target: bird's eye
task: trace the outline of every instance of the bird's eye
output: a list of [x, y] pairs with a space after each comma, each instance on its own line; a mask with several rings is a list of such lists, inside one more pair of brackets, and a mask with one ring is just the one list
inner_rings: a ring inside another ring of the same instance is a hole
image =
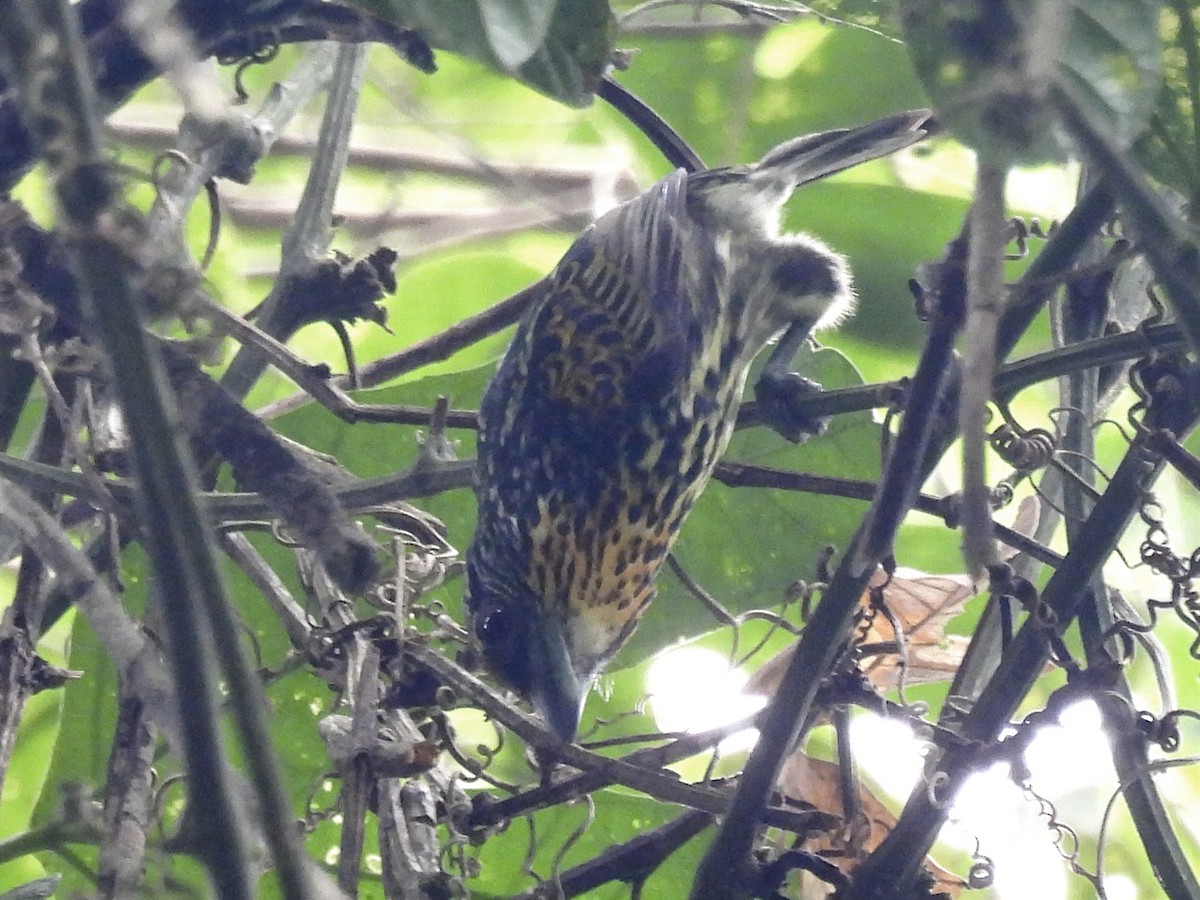
[[510, 624], [508, 611], [504, 608], [499, 606], [492, 606], [484, 611], [476, 620], [475, 626], [476, 636], [486, 645], [494, 645], [503, 641], [509, 630]]

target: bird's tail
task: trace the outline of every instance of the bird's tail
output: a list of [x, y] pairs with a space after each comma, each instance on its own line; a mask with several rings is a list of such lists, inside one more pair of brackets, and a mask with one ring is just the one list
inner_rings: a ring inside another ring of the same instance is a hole
[[747, 174], [751, 182], [759, 182], [763, 188], [789, 194], [798, 187], [867, 161], [889, 155], [921, 140], [936, 129], [930, 110], [919, 109], [899, 113], [858, 127], [834, 130], [802, 136], [783, 143], [768, 152]]

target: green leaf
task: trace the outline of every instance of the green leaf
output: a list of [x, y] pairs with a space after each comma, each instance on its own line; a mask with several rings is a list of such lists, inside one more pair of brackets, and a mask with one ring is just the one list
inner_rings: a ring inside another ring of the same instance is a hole
[[[479, 876], [469, 882], [472, 897], [509, 897], [534, 887], [539, 879], [548, 879], [557, 873], [594, 858], [617, 844], [669, 822], [682, 812], [681, 808], [615, 788], [609, 788], [593, 794], [595, 814], [591, 825], [575, 840], [575, 831], [587, 821], [588, 811], [583, 803], [561, 805], [535, 813], [533, 835], [527, 823], [518, 822], [490, 838], [478, 851]], [[703, 847], [703, 840], [695, 839], [669, 858], [656, 874], [656, 891], [641, 895], [647, 897], [680, 897], [682, 886], [690, 883], [697, 855]], [[594, 898], [623, 898], [629, 896], [629, 887], [618, 880], [586, 894]], [[528, 873], [524, 870], [527, 850], [532, 851]], [[672, 883], [670, 893], [661, 893], [663, 882]], [[555, 859], [564, 850], [561, 860]]]
[[[929, 105], [901, 43], [876, 33], [854, 28], [834, 28], [806, 19], [773, 28], [760, 38], [745, 32], [716, 32], [688, 41], [648, 34], [631, 34], [621, 42], [639, 49], [629, 70], [620, 74], [620, 82], [645, 99], [683, 135], [709, 165], [753, 161], [781, 142], [808, 132], [861, 123], [903, 109]], [[728, 89], [731, 84], [740, 84], [750, 68], [757, 77], [744, 93]]]
[[[65, 691], [59, 688], [40, 692], [27, 699], [9, 761], [0, 802], [0, 842], [30, 828], [39, 798], [48, 786], [52, 791], [58, 787], [48, 780], [53, 753], [63, 722]], [[51, 665], [68, 666], [67, 650], [74, 614], [69, 613], [38, 640], [37, 653]], [[44, 868], [30, 856], [0, 865], [0, 891], [16, 888], [44, 874]], [[10, 570], [0, 575], [0, 583], [5, 593], [5, 604], [15, 585], [14, 573]]]
[[1152, 118], [1150, 132], [1137, 148], [1139, 159], [1155, 178], [1181, 192], [1187, 200], [1193, 220], [1200, 205], [1200, 145], [1197, 128], [1200, 117], [1200, 39], [1197, 32], [1200, 21], [1200, 5], [1193, 0], [1169, 0], [1170, 13], [1162, 32], [1169, 40], [1164, 56], [1165, 74], [1163, 88]]
[[573, 106], [587, 106], [607, 65], [616, 24], [606, 0], [352, 0], [353, 4], [401, 26], [416, 29], [432, 46], [476, 59], [552, 97]]
[[985, 161], [997, 167], [1062, 159], [1066, 146], [1045, 97], [1054, 82], [1069, 89], [1084, 104], [1086, 111], [1128, 147], [1144, 129], [1153, 110], [1162, 77], [1158, 0], [1072, 0], [1068, 3], [1045, 3], [1035, 0], [905, 0], [901, 7], [901, 21], [919, 75], [949, 127]]
[[556, 4], [551, 0], [490, 0], [479, 7], [484, 27], [490, 46], [496, 57], [507, 71], [516, 69], [530, 60], [545, 40]]

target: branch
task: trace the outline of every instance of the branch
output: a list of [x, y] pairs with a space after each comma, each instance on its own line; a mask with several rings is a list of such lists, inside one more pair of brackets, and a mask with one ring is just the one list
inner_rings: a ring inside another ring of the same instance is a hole
[[[380, 359], [364, 367], [359, 373], [359, 387], [367, 388], [376, 386], [427, 365], [447, 359], [457, 352], [515, 323], [538, 295], [543, 283], [539, 281], [485, 310], [463, 320], [440, 333], [418, 342], [394, 355]], [[263, 407], [258, 413], [265, 419], [270, 419], [304, 405], [312, 399], [307, 394], [299, 393]], [[339, 376], [329, 380], [330, 386], [336, 388], [352, 387], [349, 376]]]
[[[595, 858], [561, 873], [553, 882], [561, 897], [576, 897], [612, 881], [618, 881], [637, 886], [644, 882], [667, 858], [714, 822], [712, 814], [690, 809], [672, 821], [623, 843], [611, 846]], [[540, 887], [521, 896], [532, 900], [546, 896]]]
[[117, 720], [105, 783], [103, 826], [98, 859], [97, 888], [101, 899], [117, 899], [140, 895], [147, 837], [153, 810], [153, 767], [157, 732], [150, 721], [141, 698], [130, 693], [128, 681], [122, 678]]
[[1154, 271], [1157, 280], [1164, 288], [1182, 327], [1193, 349], [1200, 348], [1200, 249], [1189, 227], [1151, 186], [1144, 172], [1116, 144], [1112, 136], [1096, 126], [1076, 99], [1074, 88], [1060, 80], [1050, 90], [1049, 96], [1064, 125], [1078, 144], [1085, 157], [1096, 170], [1103, 173], [1105, 181], [1121, 200], [1124, 215]]
[[169, 157], [173, 163], [156, 177], [156, 199], [146, 219], [150, 245], [159, 260], [168, 261], [183, 272], [195, 266], [186, 247], [184, 232], [188, 212], [198, 196], [213, 179], [222, 176], [245, 184], [249, 181], [257, 162], [267, 154], [285, 126], [308, 100], [328, 82], [335, 50], [330, 44], [318, 44], [311, 48], [286, 80], [277, 83], [254, 117], [226, 115], [219, 127], [190, 115], [186, 115], [168, 145], [183, 154], [183, 158]]
[[1000, 320], [1006, 301], [1003, 278], [1004, 218], [1004, 193], [1007, 171], [981, 162], [977, 173], [974, 199], [970, 215], [966, 325], [962, 383], [959, 400], [959, 427], [962, 437], [963, 484], [962, 523], [962, 547], [968, 573], [978, 579], [986, 567], [996, 561], [995, 544], [992, 534], [989, 495], [985, 465], [986, 427], [996, 365], [997, 334]]
[[[264, 5], [222, 3], [215, 6], [207, 0], [182, 0], [175, 8], [189, 29], [194, 46], [201, 58], [238, 59], [252, 54], [270, 40], [286, 43], [328, 40], [351, 43], [376, 42], [387, 44], [420, 71], [433, 72], [433, 53], [417, 34], [345, 5], [317, 0], [292, 0]], [[90, 24], [86, 36], [87, 70], [96, 74], [94, 92], [108, 108], [119, 106], [129, 99], [138, 89], [163, 73], [112, 12], [112, 0], [85, 0], [79, 6], [79, 15]], [[0, 194], [7, 192], [30, 170], [38, 158], [41, 136], [33, 133], [12, 90], [0, 98]], [[0, 78], [0, 88], [8, 87]]]
[[[1174, 389], [1160, 394], [1150, 406], [1146, 424], [1149, 431], [1140, 432], [1080, 531], [1062, 565], [1054, 572], [1041, 596], [1041, 614], [1030, 617], [1005, 651], [999, 667], [963, 720], [962, 735], [971, 744], [949, 750], [937, 764], [946, 779], [942, 796], [951, 796], [975, 768], [978, 747], [992, 744], [1039, 676], [1050, 654], [1052, 639], [1062, 635], [1078, 613], [1082, 597], [1079, 589], [1094, 579], [1137, 510], [1163, 463], [1146, 450], [1152, 430], [1169, 422], [1184, 434], [1194, 426], [1200, 413], [1193, 403], [1197, 393], [1193, 385], [1200, 377], [1195, 366], [1163, 375], [1174, 382]], [[914, 791], [894, 830], [859, 869], [855, 880], [869, 897], [871, 885], [911, 883], [947, 815], [948, 807], [934, 802], [923, 784]], [[1194, 896], [1189, 892], [1174, 896]]]
[[[305, 282], [320, 277], [333, 236], [333, 207], [337, 188], [347, 162], [350, 135], [365, 71], [365, 47], [350, 45], [339, 50], [331, 80], [318, 140], [301, 200], [290, 226], [283, 236], [280, 274], [267, 297], [260, 305], [256, 313], [262, 332], [285, 341], [306, 321], [298, 309], [304, 298], [301, 288]], [[253, 345], [242, 345], [222, 378], [222, 384], [238, 398], [244, 398], [267, 364], [266, 358]]]
[[[428, 646], [409, 640], [404, 649], [406, 660], [434, 676], [466, 702], [486, 711], [493, 720], [516, 734], [524, 744], [545, 758], [553, 759], [601, 779], [612, 779], [608, 783], [618, 783], [657, 799], [682, 805], [717, 815], [724, 814], [728, 805], [728, 794], [711, 787], [681, 783], [674, 773], [657, 770], [623, 760], [600, 756], [574, 744], [565, 743], [539, 720], [514, 708], [487, 685]], [[815, 821], [809, 814], [773, 809], [767, 820], [770, 824], [803, 832]]]
[[[180, 704], [189, 713], [179, 721], [189, 776], [190, 810], [201, 830], [207, 868], [219, 893], [226, 898], [251, 897], [246, 846], [216, 724], [215, 678], [210, 660], [214, 631], [224, 636], [216, 644], [226, 672], [249, 765], [267, 822], [286, 822], [290, 815], [263, 716], [259, 686], [232, 636], [237, 633], [209, 537], [195, 499], [195, 477], [187, 463], [187, 449], [169, 411], [171, 403], [161, 360], [141, 326], [141, 311], [132, 284], [133, 235], [117, 207], [114, 188], [109, 182], [92, 87], [72, 5], [65, 0], [51, 4], [20, 2], [0, 8], [11, 61], [22, 82], [26, 105], [42, 113], [32, 118], [43, 146], [56, 150], [47, 160], [56, 184], [61, 220], [75, 239], [74, 256], [84, 301], [110, 359], [118, 393], [133, 436], [145, 543], [157, 574]], [[286, 892], [298, 898], [312, 897], [303, 849], [294, 830], [279, 827], [265, 829]], [[58, 35], [58, 41], [44, 40], [47, 31]]]

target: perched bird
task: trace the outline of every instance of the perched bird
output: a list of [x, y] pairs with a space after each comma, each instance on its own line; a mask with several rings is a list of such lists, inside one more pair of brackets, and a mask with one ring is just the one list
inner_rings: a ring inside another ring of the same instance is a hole
[[657, 572], [732, 433], [750, 363], [773, 337], [784, 333], [755, 390], [773, 425], [798, 440], [815, 426], [789, 414], [788, 399], [817, 387], [789, 370], [795, 353], [813, 329], [835, 324], [850, 312], [853, 298], [846, 261], [810, 235], [780, 233], [781, 208], [796, 187], [865, 161], [892, 153], [923, 138], [929, 129], [929, 112], [919, 109], [863, 126], [804, 136], [777, 146], [756, 164], [669, 175], [642, 194], [604, 215], [577, 240], [541, 286], [481, 402], [477, 479], [478, 523], [467, 557], [467, 608], [489, 667], [532, 705], [565, 741], [574, 737], [590, 683], [630, 636], [654, 594]]

